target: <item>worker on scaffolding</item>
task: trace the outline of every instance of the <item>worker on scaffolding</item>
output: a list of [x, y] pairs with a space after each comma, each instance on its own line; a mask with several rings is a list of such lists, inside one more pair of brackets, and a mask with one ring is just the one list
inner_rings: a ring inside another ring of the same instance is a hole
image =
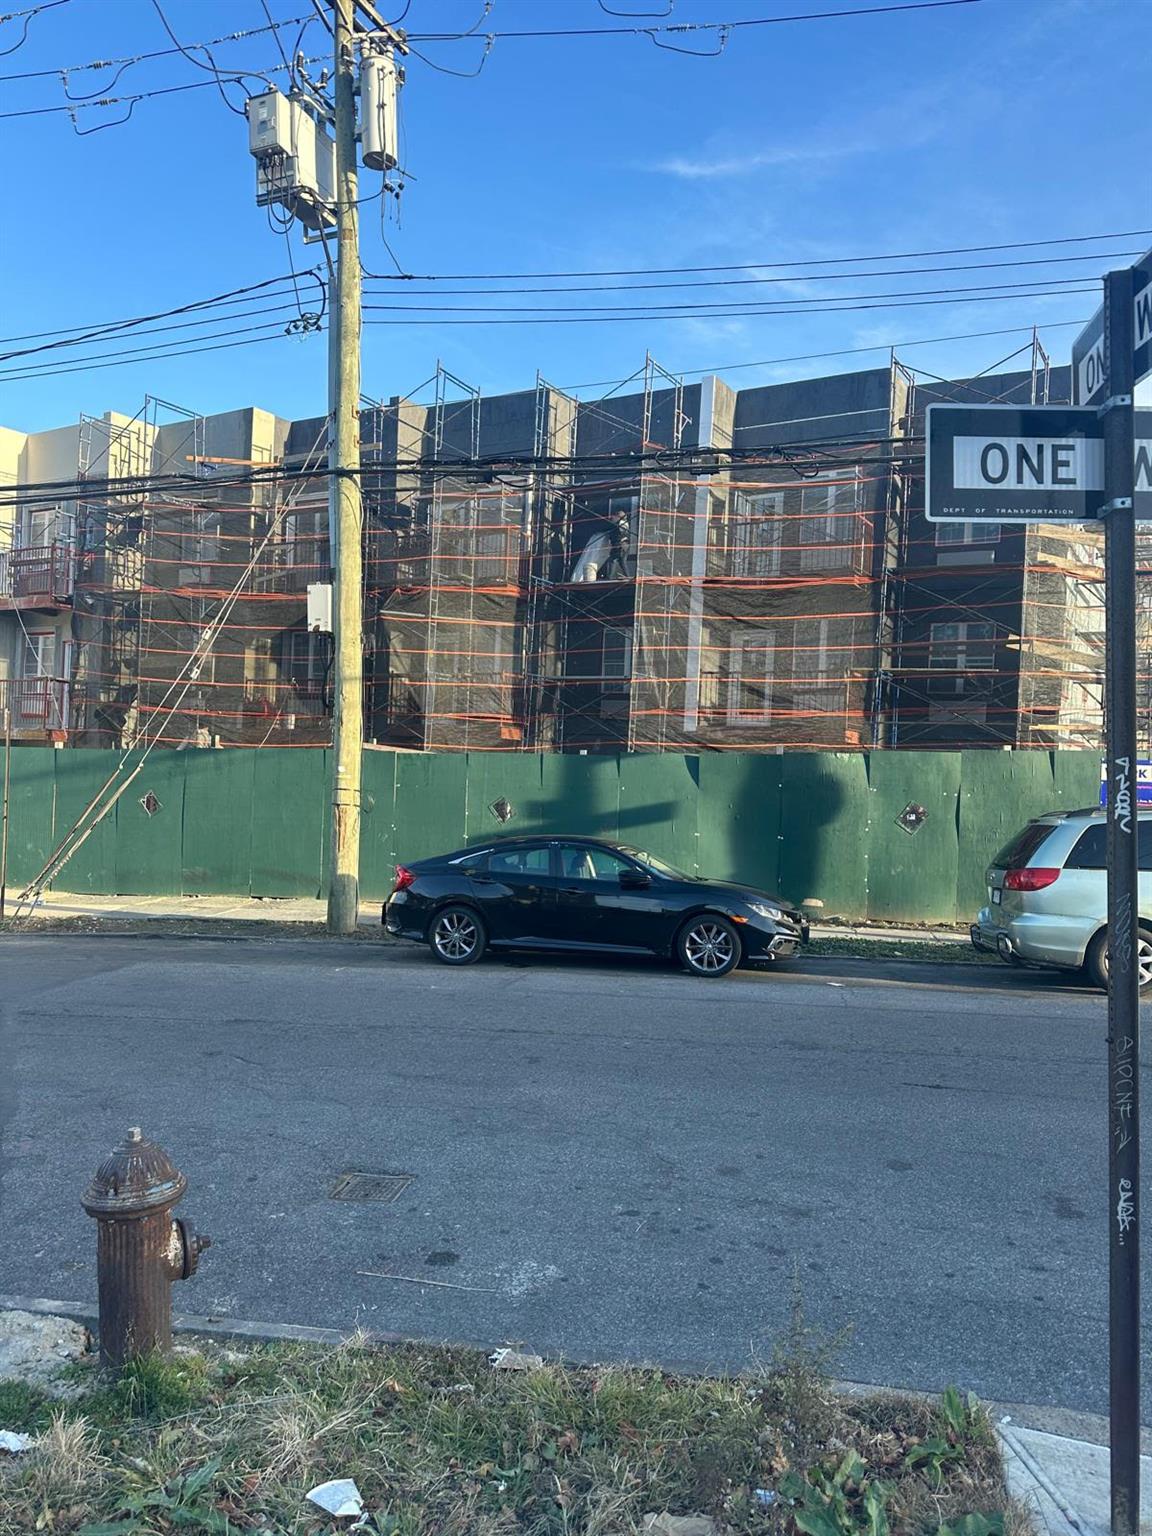
[[629, 579], [628, 562], [631, 551], [631, 516], [627, 508], [621, 508], [609, 517], [608, 534], [610, 551], [600, 576], [602, 580], [625, 580]]
[[629, 576], [627, 563], [631, 550], [631, 516], [626, 508], [612, 513], [599, 515], [596, 520], [595, 531], [591, 534], [575, 564], [570, 579], [574, 583], [619, 580], [627, 580]]

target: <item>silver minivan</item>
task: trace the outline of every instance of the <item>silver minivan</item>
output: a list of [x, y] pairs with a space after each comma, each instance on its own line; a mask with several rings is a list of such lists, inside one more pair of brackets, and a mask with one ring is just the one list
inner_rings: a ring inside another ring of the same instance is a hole
[[[1048, 814], [1031, 822], [998, 853], [986, 873], [989, 900], [969, 930], [974, 947], [997, 954], [1006, 961], [1076, 969], [1082, 968], [1096, 986], [1107, 988], [1106, 815], [1101, 809]], [[1138, 956], [1141, 987], [1152, 985], [1152, 811], [1138, 815], [1140, 929]]]

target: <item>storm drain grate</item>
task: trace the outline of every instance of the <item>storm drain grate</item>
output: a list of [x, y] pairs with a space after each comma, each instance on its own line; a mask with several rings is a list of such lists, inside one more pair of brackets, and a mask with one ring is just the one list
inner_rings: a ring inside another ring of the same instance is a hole
[[330, 1198], [337, 1200], [389, 1203], [396, 1201], [412, 1182], [412, 1176], [405, 1174], [376, 1173], [352, 1170], [338, 1175], [330, 1189]]

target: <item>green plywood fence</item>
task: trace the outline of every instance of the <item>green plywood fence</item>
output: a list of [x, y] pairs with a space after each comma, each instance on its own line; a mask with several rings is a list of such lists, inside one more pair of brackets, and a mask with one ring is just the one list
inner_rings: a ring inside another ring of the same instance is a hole
[[[642, 846], [693, 872], [754, 883], [796, 900], [818, 899], [828, 916], [946, 921], [970, 917], [983, 899], [983, 870], [995, 850], [1029, 818], [1046, 811], [1093, 804], [1099, 796], [1099, 757], [1083, 752], [919, 752], [581, 756], [480, 753], [415, 754], [374, 751], [365, 753], [361, 893], [370, 901], [388, 893], [394, 864], [502, 834], [491, 805], [504, 798], [516, 813], [506, 832], [584, 833]], [[323, 894], [327, 851], [329, 754], [324, 750], [268, 749], [220, 751], [156, 751], [110, 815], [66, 867], [58, 888], [90, 893], [313, 897]], [[37, 871], [116, 768], [113, 753], [21, 747], [12, 753], [8, 885], [16, 890]], [[921, 806], [927, 815], [911, 835], [899, 823], [907, 806]]]

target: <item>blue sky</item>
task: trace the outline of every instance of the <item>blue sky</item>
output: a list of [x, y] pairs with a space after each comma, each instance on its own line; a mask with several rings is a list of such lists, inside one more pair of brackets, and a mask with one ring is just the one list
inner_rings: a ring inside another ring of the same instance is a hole
[[[483, 41], [421, 44], [402, 97], [406, 166], [414, 178], [383, 232], [405, 270], [436, 273], [757, 264], [791, 281], [768, 289], [652, 290], [646, 300], [723, 302], [734, 293], [793, 299], [1071, 276], [1095, 279], [1110, 264], [1101, 253], [1152, 246], [1152, 236], [1080, 248], [1101, 255], [1074, 265], [814, 283], [771, 265], [1152, 227], [1147, 66], [1152, 39], [1152, 0], [982, 0], [946, 9], [737, 29], [718, 57], [688, 58], [639, 35], [495, 41], [475, 79], [448, 75], [425, 61], [466, 72], [483, 58]], [[0, 165], [8, 195], [0, 260], [5, 338], [162, 310], [287, 271], [287, 246], [256, 206], [245, 124], [209, 87], [138, 103], [128, 123], [79, 138], [64, 113], [0, 120]], [[715, 368], [805, 354], [1079, 319], [1093, 310], [1095, 296], [1064, 295], [824, 314], [646, 319], [612, 324], [450, 325], [373, 325], [365, 331], [364, 390], [378, 398], [411, 391], [443, 364], [487, 393], [532, 386], [537, 370], [561, 387], [620, 379], [642, 366], [646, 348], [671, 371]], [[134, 411], [146, 392], [205, 413], [256, 403], [290, 417], [324, 410], [325, 339], [312, 336], [0, 384], [0, 423], [32, 431], [111, 408]], [[32, 18], [27, 44], [0, 61], [0, 75], [73, 66], [169, 46], [151, 0], [71, 0]], [[646, 25], [606, 14], [597, 0], [495, 0], [485, 18], [483, 0], [412, 0], [404, 24], [414, 32]], [[160, 0], [175, 32], [188, 44], [265, 23], [260, 0]], [[676, 0], [664, 24], [732, 20], [865, 4], [870, 0]], [[109, 71], [70, 75], [70, 90], [118, 95], [208, 78], [180, 55], [133, 65], [113, 86]], [[1027, 339], [1023, 333], [901, 350], [906, 361], [939, 374], [984, 369]], [[881, 363], [881, 353], [744, 368], [727, 375], [739, 386]], [[0, 113], [61, 104], [63, 86], [59, 77], [0, 82]], [[217, 48], [220, 67], [271, 67], [279, 56], [270, 35]], [[391, 272], [376, 200], [363, 208], [363, 261], [373, 272]], [[1044, 331], [1055, 361], [1066, 359], [1075, 328]], [[604, 0], [613, 10], [663, 12], [669, 0]], [[267, 0], [276, 18], [305, 15], [309, 0]], [[117, 109], [89, 108], [76, 114], [82, 129], [116, 119]], [[306, 30], [305, 53], [321, 55], [328, 39], [318, 20]], [[681, 47], [714, 48], [716, 33], [664, 37]], [[609, 293], [556, 298], [562, 305], [623, 302]], [[402, 295], [391, 302], [469, 304], [469, 298]], [[296, 265], [313, 266], [321, 254], [292, 237]], [[0, 27], [0, 51], [19, 40], [19, 22]], [[475, 301], [515, 305], [550, 302], [535, 295]]]

